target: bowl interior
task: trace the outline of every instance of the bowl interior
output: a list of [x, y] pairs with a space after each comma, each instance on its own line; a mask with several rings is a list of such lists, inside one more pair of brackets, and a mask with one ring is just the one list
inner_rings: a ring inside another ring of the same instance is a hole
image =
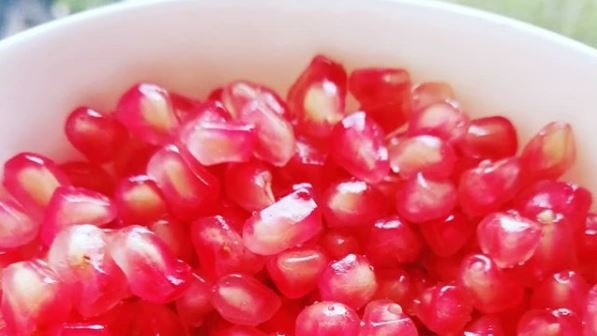
[[121, 92], [137, 81], [151, 81], [186, 94], [203, 97], [210, 88], [233, 79], [245, 78], [271, 85], [284, 94], [288, 86], [315, 53], [324, 53], [344, 63], [348, 68], [371, 65], [407, 67], [416, 81], [445, 80], [453, 84], [468, 113], [473, 116], [503, 114], [512, 118], [519, 128], [522, 143], [545, 123], [554, 120], [570, 121], [575, 128], [580, 159], [570, 177], [597, 192], [597, 174], [591, 174], [591, 167], [597, 167], [597, 137], [593, 136], [597, 121], [597, 51], [581, 44], [534, 27], [490, 14], [447, 4], [415, 0], [306, 0], [300, 1], [282, 0], [218, 0], [186, 1], [180, 0], [125, 3], [86, 13], [40, 27], [0, 43], [0, 151], [0, 160], [4, 160], [16, 151], [29, 150], [62, 157], [70, 154], [61, 128], [65, 114], [78, 105], [87, 104], [101, 110], [110, 110]]

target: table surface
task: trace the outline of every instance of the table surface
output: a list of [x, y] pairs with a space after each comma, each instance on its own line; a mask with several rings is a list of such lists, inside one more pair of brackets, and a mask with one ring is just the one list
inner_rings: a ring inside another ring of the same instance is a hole
[[[478, 8], [498, 13], [535, 24], [571, 37], [597, 48], [597, 0], [441, 0]], [[115, 2], [120, 0], [0, 0], [0, 37], [12, 34], [37, 24], [72, 13]]]

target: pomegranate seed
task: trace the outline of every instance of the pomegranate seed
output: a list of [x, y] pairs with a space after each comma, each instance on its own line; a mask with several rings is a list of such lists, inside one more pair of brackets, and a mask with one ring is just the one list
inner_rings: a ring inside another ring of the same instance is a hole
[[114, 154], [113, 165], [116, 175], [121, 176], [128, 176], [141, 174], [145, 174], [147, 163], [157, 149], [158, 147], [144, 143], [136, 139], [132, 138], [116, 152]]
[[552, 275], [542, 281], [538, 286], [534, 288], [532, 300], [532, 306], [536, 308], [566, 308], [575, 312], [578, 314], [582, 314], [590, 287], [583, 277], [574, 271], [563, 271]]
[[56, 325], [51, 328], [43, 333], [44, 336], [110, 336], [111, 334], [109, 328], [105, 325], [99, 323], [87, 322], [67, 322], [67, 323]]
[[438, 284], [438, 285], [428, 288], [420, 295], [415, 307], [417, 316], [427, 328], [441, 335], [460, 332], [471, 319], [472, 307], [466, 290], [461, 287], [449, 284]]
[[592, 336], [597, 335], [597, 284], [590, 289], [588, 293], [585, 308], [583, 312], [584, 313], [583, 322], [583, 336]]
[[219, 194], [219, 183], [216, 177], [200, 165], [185, 159], [180, 152], [175, 146], [170, 145], [163, 148], [154, 154], [150, 160], [147, 167], [147, 172], [150, 177], [155, 180], [162, 191], [169, 208], [175, 216], [182, 220], [189, 220], [197, 217], [208, 209]]
[[454, 105], [443, 102], [433, 104], [414, 112], [413, 116], [409, 124], [408, 131], [408, 135], [415, 135], [424, 134], [433, 135], [443, 139], [451, 143], [455, 143], [461, 140], [466, 134], [468, 127], [469, 120], [465, 113]]
[[100, 166], [84, 161], [71, 161], [59, 165], [60, 170], [63, 171], [73, 186], [87, 189], [99, 192], [103, 194], [110, 195], [114, 192], [115, 183], [113, 177], [105, 170]]
[[518, 284], [510, 279], [507, 274], [502, 272], [490, 258], [481, 254], [466, 257], [462, 262], [460, 272], [460, 283], [467, 289], [471, 295], [473, 306], [480, 311], [484, 313], [496, 313], [515, 306], [521, 303], [524, 293], [524, 289]]
[[328, 227], [341, 227], [368, 226], [372, 224], [374, 220], [388, 213], [389, 207], [382, 194], [364, 181], [351, 178], [332, 183], [322, 195], [321, 200], [323, 214]]
[[522, 336], [543, 336], [547, 335], [562, 336], [574, 336], [581, 335], [581, 324], [578, 317], [571, 312], [565, 309], [558, 309], [553, 311], [547, 310], [529, 310], [523, 315], [518, 324], [517, 335]]
[[522, 168], [517, 158], [508, 158], [496, 162], [484, 161], [479, 164], [476, 168], [469, 169], [461, 174], [459, 188], [459, 197], [461, 206], [464, 212], [471, 215], [483, 215], [493, 211], [497, 211], [505, 204], [513, 198], [522, 185], [521, 180]]
[[348, 233], [340, 231], [331, 230], [327, 230], [323, 235], [319, 242], [321, 246], [325, 249], [326, 254], [332, 259], [340, 259], [347, 255], [351, 253], [358, 254], [362, 253], [362, 249], [358, 240], [352, 235]]
[[193, 248], [189, 234], [188, 226], [187, 225], [170, 218], [165, 217], [152, 222], [148, 226], [148, 228], [157, 235], [177, 258], [189, 263], [192, 262], [193, 256]]
[[472, 159], [482, 160], [486, 159], [493, 160], [497, 160], [513, 156], [516, 154], [518, 146], [517, 133], [511, 121], [505, 117], [497, 116], [488, 117], [471, 120], [466, 134], [458, 144], [458, 148], [463, 155]]
[[321, 251], [317, 249], [307, 248], [297, 248], [299, 249], [288, 250], [281, 253], [268, 260], [267, 267], [268, 272], [277, 289], [287, 298], [299, 298], [304, 296], [316, 288], [319, 277], [327, 266], [328, 262], [327, 256]]
[[111, 115], [102, 114], [88, 107], [79, 107], [70, 113], [65, 123], [65, 133], [71, 144], [87, 158], [91, 161], [101, 163], [109, 161], [114, 153], [126, 140], [127, 136], [126, 129]]
[[211, 294], [211, 288], [204, 278], [194, 272], [193, 279], [188, 287], [184, 292], [180, 298], [175, 301], [176, 310], [183, 322], [190, 327], [198, 327], [202, 325], [206, 316], [213, 310], [213, 308], [210, 302]]
[[421, 223], [446, 217], [450, 214], [456, 205], [457, 197], [456, 189], [452, 182], [448, 180], [433, 179], [429, 178], [421, 173], [419, 173], [406, 181], [398, 191], [396, 197], [396, 208], [399, 214], [407, 220], [414, 223]]
[[176, 93], [170, 91], [169, 96], [170, 100], [174, 109], [175, 114], [180, 121], [184, 123], [189, 121], [201, 111], [201, 102], [193, 98]]
[[63, 229], [69, 226], [80, 224], [92, 224], [100, 227], [105, 226], [114, 221], [117, 215], [117, 210], [109, 198], [99, 193], [81, 188], [71, 187], [58, 187], [54, 193], [49, 203], [42, 222], [41, 227], [40, 235], [42, 242], [49, 246], [52, 242], [55, 236]]
[[321, 275], [319, 281], [319, 289], [321, 297], [324, 301], [331, 301], [343, 303], [356, 310], [364, 306], [368, 301], [372, 299], [377, 289], [377, 283], [375, 274], [371, 265], [365, 257], [353, 254], [350, 254], [341, 259], [331, 262], [325, 269]]
[[292, 183], [307, 182], [315, 185], [319, 185], [323, 183], [326, 176], [326, 167], [325, 167], [328, 154], [321, 148], [307, 140], [298, 138], [296, 142], [296, 149], [294, 155], [285, 167], [281, 168], [279, 172], [282, 178]]
[[451, 146], [438, 137], [427, 135], [418, 135], [420, 136], [407, 137], [403, 139], [396, 144], [388, 147], [390, 164], [392, 171], [403, 178], [407, 178], [411, 177], [417, 173], [422, 172], [429, 176], [444, 178], [448, 177], [452, 174], [456, 161], [456, 155]]
[[209, 335], [213, 336], [268, 336], [265, 333], [253, 327], [245, 326], [241, 326], [233, 325], [235, 326], [230, 326], [223, 329], [219, 330], [212, 334]]
[[364, 68], [355, 70], [350, 74], [349, 81], [349, 89], [353, 96], [358, 100], [361, 105], [361, 109], [365, 111], [371, 116], [383, 127], [385, 131], [392, 131], [405, 123], [410, 111], [411, 95], [410, 97], [411, 82], [409, 73], [405, 69], [382, 68]]
[[272, 174], [267, 166], [258, 161], [249, 162], [229, 165], [226, 171], [224, 180], [226, 195], [233, 201], [246, 211], [258, 211], [273, 204], [275, 200], [272, 190]]
[[121, 97], [115, 114], [119, 121], [127, 127], [133, 135], [148, 143], [156, 145], [167, 143], [180, 124], [169, 94], [165, 89], [153, 84], [142, 83], [136, 85], [131, 88]]
[[137, 175], [123, 179], [118, 185], [114, 197], [114, 203], [118, 211], [119, 218], [126, 224], [145, 224], [156, 220], [167, 214], [166, 204], [164, 199], [162, 193], [155, 182], [145, 175]]
[[506, 332], [500, 320], [497, 316], [491, 315], [485, 315], [480, 317], [467, 326], [464, 336], [507, 336]]
[[398, 268], [380, 269], [376, 271], [376, 277], [378, 284], [378, 289], [374, 296], [374, 299], [386, 299], [398, 303], [411, 315], [414, 301], [422, 288], [418, 286], [424, 286], [427, 280], [422, 277], [421, 274], [414, 272], [409, 272], [404, 269]]
[[6, 162], [4, 166], [4, 175], [3, 184], [7, 191], [21, 204], [28, 210], [34, 213], [36, 216], [46, 208], [56, 188], [65, 185], [70, 185], [67, 177], [52, 160], [37, 154], [29, 153], [26, 152], [15, 155]]
[[459, 212], [454, 212], [444, 218], [438, 219], [423, 223], [419, 227], [422, 234], [428, 246], [435, 255], [442, 257], [448, 257], [453, 255], [462, 249], [469, 240], [473, 233], [475, 228], [474, 223], [472, 223], [463, 215]]
[[332, 159], [341, 167], [356, 177], [365, 181], [372, 183], [380, 182], [389, 172], [388, 152], [383, 139], [383, 131], [377, 123], [363, 112], [356, 112], [347, 116], [339, 122], [333, 130], [330, 141], [332, 146], [335, 150], [331, 152]]
[[423, 248], [420, 236], [411, 225], [397, 216], [393, 216], [377, 220], [374, 224], [367, 239], [367, 244], [365, 248], [366, 254], [373, 265], [380, 267], [391, 267], [399, 264], [415, 262], [418, 258]]
[[109, 248], [111, 254], [119, 268], [124, 272], [132, 293], [149, 302], [162, 303], [170, 302], [181, 296], [184, 291], [190, 284], [192, 274], [188, 265], [175, 257], [175, 256], [160, 239], [157, 235], [143, 227], [132, 225], [116, 232], [112, 238]]
[[322, 229], [322, 224], [321, 215], [313, 198], [312, 191], [307, 188], [300, 188], [269, 206], [253, 214], [251, 218], [245, 222], [243, 229], [243, 238], [245, 246], [254, 253], [264, 255], [273, 255], [307, 241], [316, 235]]
[[27, 244], [33, 241], [37, 236], [39, 228], [39, 224], [28, 216], [26, 211], [21, 205], [14, 201], [9, 199], [0, 200], [0, 249], [7, 249], [16, 248]]
[[139, 301], [137, 304], [135, 317], [133, 323], [133, 329], [139, 336], [152, 336], [156, 335], [163, 336], [189, 336], [189, 334], [176, 314], [166, 306]]
[[49, 325], [65, 321], [71, 309], [70, 292], [67, 286], [60, 282], [56, 274], [43, 261], [34, 259], [29, 261], [17, 262], [5, 268], [2, 273], [2, 289], [3, 295], [1, 305], [1, 311], [6, 323], [8, 335], [23, 336], [33, 335], [37, 331]]
[[90, 225], [74, 225], [66, 228], [59, 233], [54, 240], [48, 252], [48, 259], [49, 265], [63, 282], [73, 289], [73, 303], [78, 313], [85, 317], [95, 316], [105, 312], [112, 308], [123, 299], [130, 295], [124, 275], [110, 256], [108, 249], [107, 237], [100, 228]]
[[199, 219], [194, 222], [191, 227], [191, 236], [196, 254], [199, 258], [201, 268], [208, 277], [218, 277], [230, 273], [234, 273], [238, 272], [250, 274], [256, 274], [263, 268], [264, 262], [263, 258], [254, 254], [246, 248], [243, 244], [242, 238], [238, 232], [230, 226], [229, 220], [221, 216], [214, 216]]
[[336, 302], [325, 301], [323, 302], [317, 302], [304, 308], [297, 318], [296, 323], [295, 336], [311, 336], [315, 335], [322, 336], [333, 336], [337, 335], [350, 336], [358, 336], [360, 327], [360, 321], [358, 316], [354, 310], [344, 304]]
[[212, 289], [211, 301], [213, 306], [224, 319], [235, 324], [251, 326], [255, 326], [268, 320], [277, 312], [281, 305], [280, 298], [273, 291], [251, 276], [240, 274], [230, 274], [220, 278], [214, 285]]
[[582, 259], [586, 261], [597, 259], [597, 213], [589, 213], [587, 216], [582, 234], [580, 238], [579, 247], [579, 254]]
[[241, 116], [244, 108], [254, 101], [258, 101], [263, 104], [264, 108], [283, 116], [287, 115], [287, 108], [285, 103], [274, 90], [265, 86], [247, 81], [240, 80], [230, 83], [222, 88], [220, 99], [215, 99], [222, 101], [222, 102], [231, 115], [237, 118]]
[[413, 111], [417, 111], [437, 103], [447, 102], [457, 106], [457, 104], [454, 99], [455, 97], [452, 87], [448, 84], [444, 82], [426, 82], [418, 85], [413, 88], [412, 97], [412, 105]]
[[377, 300], [369, 302], [364, 310], [363, 319], [359, 336], [399, 335], [402, 336], [417, 336], [418, 332], [416, 327], [412, 320], [403, 312], [401, 306], [389, 300]]
[[480, 222], [477, 228], [477, 238], [482, 251], [490, 256], [500, 268], [512, 267], [517, 265], [521, 265], [531, 258], [540, 243], [541, 237], [541, 225], [537, 222], [520, 217], [516, 212], [499, 212], [488, 215]]

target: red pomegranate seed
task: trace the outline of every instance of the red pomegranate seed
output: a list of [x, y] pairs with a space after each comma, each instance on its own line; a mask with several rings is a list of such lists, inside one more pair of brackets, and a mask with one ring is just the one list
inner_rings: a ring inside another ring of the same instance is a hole
[[488, 117], [471, 120], [466, 134], [458, 144], [458, 148], [463, 155], [472, 159], [482, 160], [486, 159], [493, 160], [497, 160], [513, 156], [516, 154], [518, 147], [517, 133], [511, 121], [505, 117], [499, 116]]
[[312, 238], [321, 230], [322, 226], [321, 214], [313, 198], [312, 191], [307, 188], [300, 188], [269, 206], [253, 214], [253, 216], [246, 221], [243, 228], [243, 238], [244, 244], [248, 249], [257, 254], [264, 255], [273, 255], [307, 241]]
[[483, 215], [493, 211], [497, 211], [505, 204], [513, 198], [522, 185], [522, 168], [517, 158], [509, 158], [494, 162], [486, 161], [481, 162], [477, 167], [467, 170], [461, 174], [459, 185], [459, 198], [460, 204], [464, 212], [471, 215]]
[[83, 161], [71, 161], [59, 165], [60, 170], [65, 174], [73, 186], [87, 189], [99, 192], [103, 194], [110, 195], [114, 192], [115, 183], [113, 177], [108, 172], [98, 165]]
[[565, 309], [558, 309], [556, 310], [529, 310], [523, 315], [518, 324], [517, 335], [520, 336], [544, 336], [548, 335], [561, 336], [576, 336], [581, 335], [581, 324], [579, 318], [571, 312]]
[[157, 235], [177, 258], [189, 263], [193, 261], [193, 248], [189, 234], [188, 225], [167, 217], [165, 217], [152, 222], [148, 226], [148, 228]]
[[424, 82], [414, 87], [412, 94], [412, 107], [413, 111], [417, 111], [437, 103], [447, 102], [454, 105], [458, 105], [455, 100], [455, 96], [452, 87], [448, 84], [444, 82]]
[[341, 227], [370, 226], [374, 220], [388, 213], [389, 207], [386, 201], [381, 193], [365, 182], [352, 178], [335, 182], [328, 186], [321, 197], [322, 211], [328, 227]]
[[349, 307], [341, 303], [335, 302], [325, 301], [323, 302], [317, 302], [304, 308], [297, 318], [296, 323], [295, 336], [311, 336], [315, 335], [322, 336], [334, 336], [338, 335], [349, 336], [358, 336], [360, 327], [360, 320], [356, 312]]
[[137, 176], [128, 177], [119, 182], [113, 199], [121, 221], [126, 224], [146, 224], [151, 222], [157, 220], [167, 214], [167, 207], [161, 191], [155, 182], [145, 175], [135, 175]]
[[315, 144], [304, 139], [298, 138], [296, 141], [296, 148], [294, 156], [291, 159], [286, 166], [279, 170], [279, 174], [283, 179], [292, 183], [307, 182], [317, 186], [323, 183], [326, 176], [326, 172], [325, 167], [328, 154], [324, 149]]
[[360, 108], [375, 119], [386, 131], [392, 131], [405, 123], [410, 112], [411, 104], [411, 82], [409, 73], [405, 69], [385, 68], [364, 68], [355, 70], [350, 74], [349, 81], [349, 89], [351, 93], [359, 102], [361, 106]]
[[289, 90], [287, 98], [289, 111], [293, 117], [297, 119], [299, 132], [312, 137], [323, 138], [329, 135], [335, 124], [343, 118], [345, 111], [345, 100], [347, 88], [347, 74], [342, 65], [333, 61], [322, 55], [317, 55], [312, 60], [308, 67], [304, 70]]
[[119, 268], [124, 272], [132, 293], [149, 302], [164, 303], [172, 301], [178, 298], [190, 284], [192, 278], [192, 274], [188, 265], [182, 261], [177, 259], [160, 238], [148, 229], [138, 226], [132, 225], [116, 232], [112, 238], [109, 248], [111, 254]]
[[427, 328], [441, 335], [460, 332], [471, 319], [472, 308], [468, 294], [465, 289], [457, 285], [445, 284], [438, 284], [438, 285], [428, 288], [422, 293], [415, 305], [416, 315]]
[[70, 113], [65, 123], [65, 134], [72, 145], [86, 157], [91, 161], [101, 163], [109, 161], [116, 150], [123, 145], [127, 137], [126, 129], [111, 115], [102, 114], [88, 107], [79, 107]]
[[212, 289], [211, 301], [213, 306], [224, 319], [235, 324], [251, 326], [255, 326], [268, 320], [277, 312], [281, 305], [280, 299], [275, 292], [251, 276], [240, 274], [230, 274], [220, 278], [214, 285]]
[[109, 255], [107, 237], [100, 228], [90, 225], [75, 225], [64, 229], [56, 236], [48, 252], [48, 259], [49, 265], [56, 273], [62, 282], [73, 289], [73, 304], [78, 313], [84, 317], [96, 316], [107, 311], [115, 306], [123, 299], [130, 295], [124, 275]]
[[13, 249], [27, 244], [33, 241], [37, 236], [39, 229], [39, 223], [29, 217], [25, 209], [18, 203], [10, 199], [0, 200], [0, 249]]
[[190, 160], [186, 160], [175, 146], [169, 145], [156, 152], [150, 160], [147, 167], [147, 172], [150, 177], [155, 180], [161, 190], [170, 210], [177, 217], [182, 220], [187, 220], [195, 218], [209, 210], [212, 204], [219, 194], [219, 183], [216, 177], [200, 165]]
[[242, 237], [231, 225], [227, 218], [220, 216], [200, 218], [194, 222], [191, 227], [191, 237], [202, 271], [210, 278], [222, 276], [231, 273], [237, 273], [256, 274], [263, 268], [264, 264], [263, 258], [254, 254], [243, 245]]
[[280, 292], [287, 298], [299, 298], [306, 295], [317, 287], [318, 280], [328, 263], [328, 258], [321, 250], [310, 248], [299, 248], [285, 251], [269, 259], [267, 265], [267, 269], [270, 277]]
[[496, 313], [515, 306], [521, 303], [524, 293], [524, 288], [512, 280], [506, 273], [502, 272], [490, 258], [481, 254], [466, 257], [462, 262], [460, 272], [460, 284], [469, 291], [472, 299], [472, 303], [475, 308], [484, 313]]
[[583, 313], [583, 336], [590, 336], [597, 335], [597, 284], [590, 289], [588, 293], [586, 302]]
[[416, 272], [410, 272], [404, 269], [398, 268], [388, 268], [375, 271], [378, 284], [378, 288], [374, 296], [374, 299], [385, 299], [390, 300], [399, 304], [410, 314], [412, 314], [413, 303], [422, 288], [418, 286], [425, 286], [427, 281], [426, 279]]
[[156, 335], [163, 336], [189, 336], [189, 334], [177, 315], [167, 306], [140, 301], [136, 304], [135, 315], [133, 322], [132, 330], [141, 336], [152, 336]]
[[29, 153], [24, 152], [16, 155], [9, 159], [4, 165], [4, 173], [3, 184], [7, 191], [22, 205], [36, 216], [46, 208], [56, 188], [63, 185], [70, 185], [67, 177], [52, 160], [37, 154]]
[[275, 199], [272, 190], [272, 174], [269, 168], [264, 164], [258, 161], [251, 161], [246, 163], [230, 164], [227, 168], [224, 179], [224, 184], [227, 197], [233, 201], [246, 211], [258, 211], [274, 203]]
[[66, 320], [71, 309], [70, 290], [65, 284], [59, 281], [57, 275], [50, 269], [46, 263], [40, 260], [35, 259], [29, 261], [17, 262], [5, 268], [2, 273], [2, 294], [1, 311], [7, 326], [8, 335], [15, 336], [29, 336], [46, 327]]
[[368, 303], [364, 311], [359, 336], [372, 336], [389, 335], [412, 336], [417, 336], [418, 332], [414, 323], [406, 314], [399, 305], [389, 300], [376, 300]]
[[502, 323], [498, 317], [494, 315], [483, 315], [475, 320], [465, 329], [464, 336], [505, 336], [507, 335]]
[[423, 248], [420, 236], [412, 226], [397, 216], [393, 216], [380, 219], [375, 222], [367, 238], [365, 253], [373, 265], [377, 267], [392, 267], [399, 264], [415, 262], [418, 258]]
[[388, 146], [390, 165], [393, 172], [400, 175], [403, 179], [411, 177], [417, 173], [422, 172], [429, 176], [444, 178], [449, 177], [453, 172], [456, 162], [456, 155], [451, 146], [441, 139], [437, 137], [428, 135], [417, 135], [419, 136], [406, 137], [394, 145]]
[[206, 317], [213, 309], [213, 308], [210, 302], [211, 294], [211, 287], [204, 278], [194, 272], [193, 279], [188, 287], [184, 292], [180, 298], [176, 300], [175, 304], [176, 310], [182, 321], [189, 327], [198, 327], [202, 325]]
[[576, 158], [576, 151], [573, 132], [571, 127], [568, 123], [552, 122], [543, 127], [526, 145], [521, 154], [521, 159], [523, 167], [530, 177], [534, 178], [535, 180], [557, 178], [564, 174], [574, 163]]
[[340, 259], [350, 253], [359, 254], [363, 253], [359, 240], [356, 239], [355, 236], [347, 232], [332, 230], [326, 230], [319, 242], [319, 243], [326, 253], [331, 259]]
[[187, 122], [197, 115], [201, 111], [201, 107], [202, 103], [198, 100], [193, 98], [176, 93], [170, 91], [169, 97], [177, 117], [182, 123]]
[[88, 322], [67, 322], [67, 323], [56, 325], [51, 328], [47, 331], [42, 332], [44, 336], [108, 336], [112, 335], [109, 329], [106, 325], [100, 323]]
[[327, 301], [341, 302], [356, 310], [364, 306], [368, 301], [372, 299], [377, 289], [377, 283], [375, 274], [371, 265], [367, 259], [363, 256], [350, 254], [341, 259], [334, 261], [329, 264], [321, 275], [319, 281], [319, 290], [322, 300]]
[[249, 104], [255, 101], [262, 103], [264, 108], [283, 116], [287, 116], [287, 108], [285, 103], [276, 92], [266, 86], [246, 81], [241, 80], [230, 83], [222, 88], [221, 94], [220, 98], [215, 100], [220, 100], [233, 117], [237, 118], [241, 116], [244, 108]]
[[453, 255], [462, 249], [472, 236], [475, 228], [474, 223], [469, 220], [461, 213], [456, 211], [444, 218], [438, 219], [423, 223], [419, 227], [422, 234], [428, 246], [435, 255], [442, 257], [448, 257]]
[[532, 304], [533, 308], [566, 308], [579, 314], [582, 314], [585, 305], [587, 301], [587, 297], [590, 287], [583, 277], [575, 271], [562, 271], [564, 272], [554, 273], [544, 280], [533, 289]]
[[443, 102], [430, 105], [420, 110], [415, 111], [409, 124], [408, 131], [408, 135], [415, 135], [424, 134], [433, 135], [443, 139], [451, 143], [458, 143], [465, 135], [468, 128], [469, 120], [465, 113], [456, 106], [449, 103]]
[[174, 107], [169, 94], [165, 89], [153, 84], [142, 83], [134, 86], [124, 93], [119, 102], [115, 114], [119, 121], [127, 127], [133, 135], [148, 143], [156, 145], [167, 143], [173, 135], [179, 125], [179, 121]]
[[516, 212], [497, 212], [486, 216], [479, 224], [477, 228], [477, 237], [481, 250], [488, 255], [494, 260], [498, 267], [503, 268], [511, 267], [521, 265], [531, 258], [540, 243], [542, 233], [542, 229], [540, 224], [534, 221], [521, 217]]
[[421, 223], [446, 217], [451, 213], [455, 206], [457, 201], [457, 193], [456, 188], [452, 182], [448, 180], [427, 178], [423, 173], [419, 173], [406, 181], [397, 192], [396, 199], [396, 208], [399, 214], [407, 220], [414, 223]]
[[158, 147], [142, 142], [134, 138], [132, 138], [116, 152], [114, 153], [113, 166], [115, 172], [117, 176], [128, 176], [140, 174], [145, 174], [147, 164], [149, 160], [158, 148]]
[[347, 116], [336, 125], [331, 135], [331, 145], [334, 149], [331, 153], [332, 159], [341, 167], [357, 178], [372, 183], [380, 182], [389, 172], [388, 152], [383, 140], [383, 131], [377, 123], [363, 112], [356, 112]]
[[597, 213], [589, 213], [586, 219], [583, 231], [578, 242], [579, 255], [583, 261], [597, 260]]
[[58, 187], [54, 193], [46, 210], [41, 226], [40, 235], [42, 242], [49, 246], [57, 234], [63, 229], [69, 226], [80, 224], [92, 224], [100, 227], [105, 226], [112, 222], [116, 219], [117, 211], [111, 200], [107, 197], [99, 193], [81, 188], [71, 187]]

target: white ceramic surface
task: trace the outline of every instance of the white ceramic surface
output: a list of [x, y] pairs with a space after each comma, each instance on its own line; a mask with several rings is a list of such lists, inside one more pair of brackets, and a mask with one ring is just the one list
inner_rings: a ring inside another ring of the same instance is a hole
[[43, 26], [0, 42], [0, 161], [19, 150], [32, 150], [63, 157], [69, 155], [61, 129], [64, 115], [78, 104], [89, 104], [104, 111], [112, 108], [119, 93], [136, 81], [152, 81], [183, 93], [204, 96], [209, 88], [235, 78], [244, 77], [272, 85], [283, 92], [314, 53], [324, 53], [344, 62], [349, 67], [371, 65], [408, 67], [416, 80], [446, 80], [452, 83], [468, 111], [473, 116], [504, 114], [512, 118], [520, 127], [523, 140], [550, 120], [568, 120], [576, 130], [580, 159], [572, 177], [597, 190], [597, 130], [597, 51], [579, 43], [534, 27], [497, 16], [453, 5], [417, 0], [212, 0], [128, 2], [78, 15]]

